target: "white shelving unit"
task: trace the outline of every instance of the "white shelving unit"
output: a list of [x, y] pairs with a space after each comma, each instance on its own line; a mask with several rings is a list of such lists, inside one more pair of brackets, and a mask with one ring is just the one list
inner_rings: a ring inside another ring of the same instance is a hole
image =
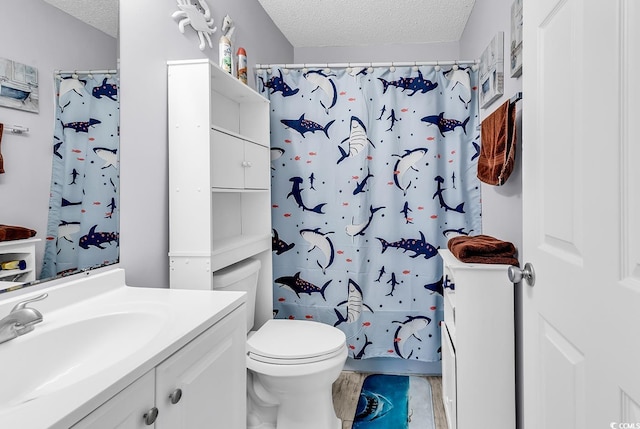
[[169, 232], [170, 282], [172, 288], [211, 289], [213, 272], [249, 257], [256, 257], [262, 261], [261, 280], [271, 286], [271, 242], [269, 101], [206, 59], [168, 62], [169, 183]]
[[474, 264], [461, 262], [448, 250], [439, 250], [443, 259], [444, 291], [444, 322], [441, 326], [442, 332], [442, 371], [443, 401], [449, 429], [491, 428], [496, 429], [512, 429], [516, 427], [514, 298], [514, 285], [508, 279], [507, 272], [509, 265], [495, 264]]
[[36, 271], [35, 244], [41, 240], [32, 238], [30, 239], [3, 241], [0, 242], [0, 262], [19, 260], [24, 260], [26, 264], [26, 269], [0, 270], [0, 291], [8, 289], [29, 282], [36, 280]]

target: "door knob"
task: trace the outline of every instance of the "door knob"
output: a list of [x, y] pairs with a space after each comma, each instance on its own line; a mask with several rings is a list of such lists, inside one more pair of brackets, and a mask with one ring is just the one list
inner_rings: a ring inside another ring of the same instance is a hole
[[523, 270], [515, 266], [510, 266], [508, 269], [508, 274], [509, 280], [513, 283], [519, 283], [523, 278], [527, 283], [531, 287], [535, 285], [535, 272], [532, 263], [526, 263]]

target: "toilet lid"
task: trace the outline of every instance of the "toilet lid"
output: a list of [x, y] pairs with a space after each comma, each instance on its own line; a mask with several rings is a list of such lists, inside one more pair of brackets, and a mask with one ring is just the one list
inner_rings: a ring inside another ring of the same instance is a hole
[[247, 341], [247, 349], [250, 357], [254, 359], [268, 362], [279, 361], [286, 361], [313, 362], [332, 356], [339, 352], [345, 347], [346, 337], [341, 330], [326, 324], [310, 321], [273, 319], [268, 321], [253, 335]]

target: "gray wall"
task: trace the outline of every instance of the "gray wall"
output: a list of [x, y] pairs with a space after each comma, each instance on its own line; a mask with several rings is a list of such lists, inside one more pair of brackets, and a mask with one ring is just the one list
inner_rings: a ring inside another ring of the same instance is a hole
[[[505, 50], [504, 54], [505, 62], [504, 96], [494, 102], [485, 109], [481, 109], [481, 120], [522, 89], [522, 78], [511, 78], [508, 63], [510, 52], [509, 48], [511, 37], [510, 25], [511, 7], [513, 0], [477, 0], [460, 42], [460, 55], [464, 58], [479, 58], [484, 50], [496, 33], [500, 31], [504, 31]], [[505, 184], [499, 187], [482, 184], [483, 220], [483, 233], [514, 243], [519, 250], [522, 246], [522, 183], [520, 153], [522, 148], [517, 146], [516, 159], [516, 165], [511, 176]], [[520, 110], [523, 103], [519, 101], [517, 127], [521, 130], [521, 117]], [[520, 137], [517, 145], [521, 145]]]
[[[515, 93], [522, 90], [522, 75], [518, 78], [511, 78], [508, 63], [510, 51], [511, 30], [510, 25], [512, 0], [477, 0], [460, 43], [462, 55], [478, 58], [497, 31], [504, 31], [505, 49], [505, 65], [504, 96], [497, 100], [486, 109], [481, 109], [481, 119], [492, 112]], [[483, 232], [514, 243], [518, 249], [522, 249], [522, 165], [520, 157], [522, 145], [521, 132], [522, 128], [521, 109], [524, 103], [520, 101], [517, 107], [518, 146], [516, 153], [516, 163], [513, 173], [504, 186], [498, 187], [482, 184], [483, 216]], [[521, 366], [523, 351], [521, 335], [516, 335], [516, 376], [517, 392], [521, 392], [522, 371]], [[522, 332], [522, 287], [515, 287], [515, 332]], [[522, 398], [518, 395], [516, 399], [517, 427], [524, 427], [521, 409], [523, 409]]]
[[39, 114], [0, 107], [0, 122], [8, 126], [19, 125], [29, 128], [29, 133], [21, 136], [4, 132], [1, 146], [6, 173], [0, 175], [0, 223], [24, 226], [38, 231], [36, 238], [43, 240], [37, 245], [36, 258], [40, 272], [45, 241], [51, 176], [53, 125], [55, 112], [53, 98], [53, 70], [116, 69], [117, 41], [112, 37], [80, 21], [40, 0], [22, 0], [18, 1], [1, 1], [0, 14], [4, 20], [0, 26], [1, 57], [20, 62], [37, 68], [39, 84]]
[[[199, 50], [197, 34], [189, 26], [182, 35], [171, 15], [177, 8], [175, 0], [120, 1], [120, 43], [121, 91], [121, 264], [126, 270], [127, 284], [135, 286], [156, 287], [169, 287], [168, 256], [168, 221], [167, 96], [166, 60], [210, 58], [217, 64], [219, 31], [213, 34], [213, 49], [206, 47], [204, 52]], [[234, 52], [239, 45], [246, 49], [250, 66], [257, 63], [289, 63], [293, 61], [293, 49], [256, 0], [221, 0], [209, 3], [217, 27], [221, 28], [223, 17], [228, 13], [236, 24]], [[251, 69], [248, 81], [253, 85], [254, 77]]]
[[[450, 60], [459, 59], [459, 42], [447, 42], [445, 43], [417, 44], [402, 44], [374, 46], [329, 47], [295, 48], [294, 63], [328, 63], [383, 62], [403, 62], [443, 60]], [[473, 59], [474, 57], [462, 59]]]

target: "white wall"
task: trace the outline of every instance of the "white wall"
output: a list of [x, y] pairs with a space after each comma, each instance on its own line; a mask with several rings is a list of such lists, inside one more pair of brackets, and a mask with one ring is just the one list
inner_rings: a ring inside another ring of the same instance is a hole
[[[510, 78], [509, 63], [510, 53], [509, 47], [511, 38], [510, 26], [511, 6], [514, 0], [477, 0], [460, 42], [460, 55], [464, 58], [479, 58], [496, 33], [500, 31], [504, 31], [505, 50], [504, 54], [505, 62], [504, 96], [495, 101], [485, 109], [480, 109], [481, 121], [517, 92], [522, 91], [522, 78]], [[482, 189], [483, 219], [483, 233], [514, 243], [519, 250], [522, 246], [522, 182], [520, 153], [521, 155], [521, 139], [519, 134], [516, 153], [516, 164], [512, 175], [504, 185], [499, 187], [483, 184]], [[523, 103], [518, 103], [517, 127], [521, 130], [521, 119], [520, 108]]]
[[[126, 270], [127, 284], [135, 286], [156, 287], [169, 287], [168, 254], [168, 196], [167, 85], [166, 60], [210, 58], [217, 64], [219, 31], [213, 35], [214, 49], [206, 47], [204, 53], [198, 49], [198, 37], [189, 26], [182, 35], [171, 15], [177, 8], [175, 0], [120, 1], [120, 32], [121, 104], [121, 264]], [[229, 14], [236, 24], [234, 52], [240, 45], [247, 50], [249, 66], [259, 63], [292, 63], [293, 49], [256, 0], [219, 0], [209, 3], [216, 24], [220, 29], [224, 15]], [[254, 86], [254, 76], [251, 68], [249, 78], [250, 85]]]
[[52, 159], [52, 144], [54, 124], [53, 70], [116, 69], [117, 40], [112, 37], [80, 21], [40, 0], [21, 0], [17, 1], [1, 1], [0, 8], [2, 23], [0, 27], [1, 57], [20, 62], [37, 68], [39, 84], [39, 114], [0, 107], [0, 122], [8, 126], [19, 125], [29, 128], [29, 133], [21, 136], [5, 132], [2, 138], [1, 148], [4, 160], [5, 174], [0, 174], [0, 224], [20, 225], [36, 230], [36, 238], [43, 240], [37, 245], [36, 254], [39, 275], [46, 238]]

